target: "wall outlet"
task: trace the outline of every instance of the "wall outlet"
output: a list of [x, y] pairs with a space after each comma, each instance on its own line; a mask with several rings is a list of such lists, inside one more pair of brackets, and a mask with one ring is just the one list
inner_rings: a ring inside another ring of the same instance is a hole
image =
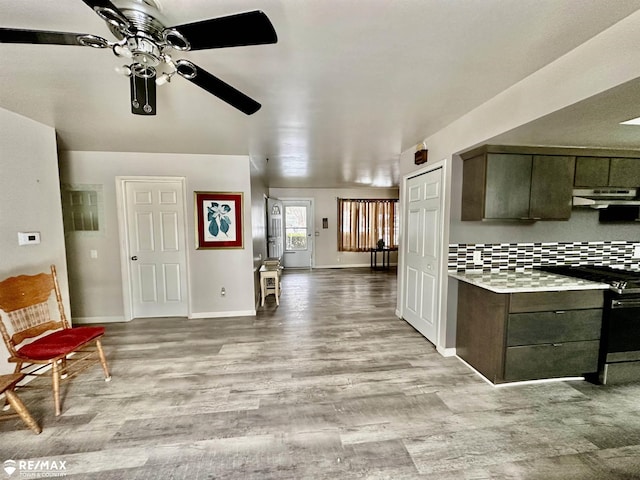
[[632, 258], [636, 259], [640, 259], [640, 245], [635, 245], [634, 248], [633, 252], [633, 256]]
[[473, 263], [477, 265], [479, 264], [483, 264], [482, 253], [482, 251], [474, 251], [473, 254]]
[[226, 294], [226, 289], [223, 287], [222, 286], [220, 293], [220, 294], [223, 298]]

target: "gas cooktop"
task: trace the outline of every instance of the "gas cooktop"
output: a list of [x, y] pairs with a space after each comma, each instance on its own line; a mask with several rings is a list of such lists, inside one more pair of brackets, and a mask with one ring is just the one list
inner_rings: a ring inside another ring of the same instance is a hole
[[539, 267], [539, 269], [547, 272], [589, 280], [609, 284], [611, 290], [622, 295], [640, 293], [640, 271], [606, 266], [594, 266], [586, 265], [584, 266], [547, 266]]

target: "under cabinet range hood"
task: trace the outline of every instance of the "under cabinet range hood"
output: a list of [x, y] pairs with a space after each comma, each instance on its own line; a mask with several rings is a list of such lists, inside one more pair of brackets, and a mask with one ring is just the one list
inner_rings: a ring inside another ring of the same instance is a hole
[[604, 209], [612, 205], [627, 206], [640, 206], [640, 200], [637, 189], [633, 188], [625, 188], [603, 187], [604, 188], [581, 189], [573, 189], [573, 206], [583, 206], [598, 209]]

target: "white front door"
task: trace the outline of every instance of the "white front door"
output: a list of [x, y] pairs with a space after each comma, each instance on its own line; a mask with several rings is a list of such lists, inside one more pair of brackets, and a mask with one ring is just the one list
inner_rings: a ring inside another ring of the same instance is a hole
[[286, 268], [311, 268], [312, 264], [312, 248], [313, 244], [312, 229], [312, 209], [310, 200], [301, 200], [299, 201], [283, 201], [284, 215], [284, 248], [283, 263]]
[[184, 226], [184, 201], [183, 182], [176, 180], [162, 181], [126, 180], [124, 187], [125, 212], [129, 263], [129, 280], [132, 317], [152, 317], [187, 316], [187, 297], [186, 248]]
[[408, 179], [406, 190], [406, 215], [405, 264], [404, 279], [405, 283], [403, 317], [433, 344], [437, 344], [438, 326], [437, 314], [440, 298], [439, 292], [440, 276], [439, 258], [441, 249], [440, 242], [440, 225], [442, 186], [442, 168]]

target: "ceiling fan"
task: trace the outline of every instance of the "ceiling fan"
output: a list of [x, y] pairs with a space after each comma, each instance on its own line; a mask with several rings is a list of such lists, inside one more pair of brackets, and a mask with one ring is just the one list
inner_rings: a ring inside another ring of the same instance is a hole
[[109, 0], [81, 0], [93, 9], [107, 24], [118, 41], [109, 41], [97, 35], [64, 32], [0, 28], [0, 43], [76, 45], [97, 48], [111, 48], [116, 57], [125, 58], [128, 64], [115, 69], [130, 78], [131, 100], [131, 113], [139, 115], [156, 115], [156, 85], [162, 85], [168, 82], [177, 74], [246, 114], [250, 115], [262, 108], [259, 103], [190, 61], [184, 59], [174, 60], [171, 55], [172, 50], [183, 51], [277, 43], [277, 34], [268, 17], [261, 11], [254, 11], [169, 27], [154, 0], [117, 0], [118, 8]]

